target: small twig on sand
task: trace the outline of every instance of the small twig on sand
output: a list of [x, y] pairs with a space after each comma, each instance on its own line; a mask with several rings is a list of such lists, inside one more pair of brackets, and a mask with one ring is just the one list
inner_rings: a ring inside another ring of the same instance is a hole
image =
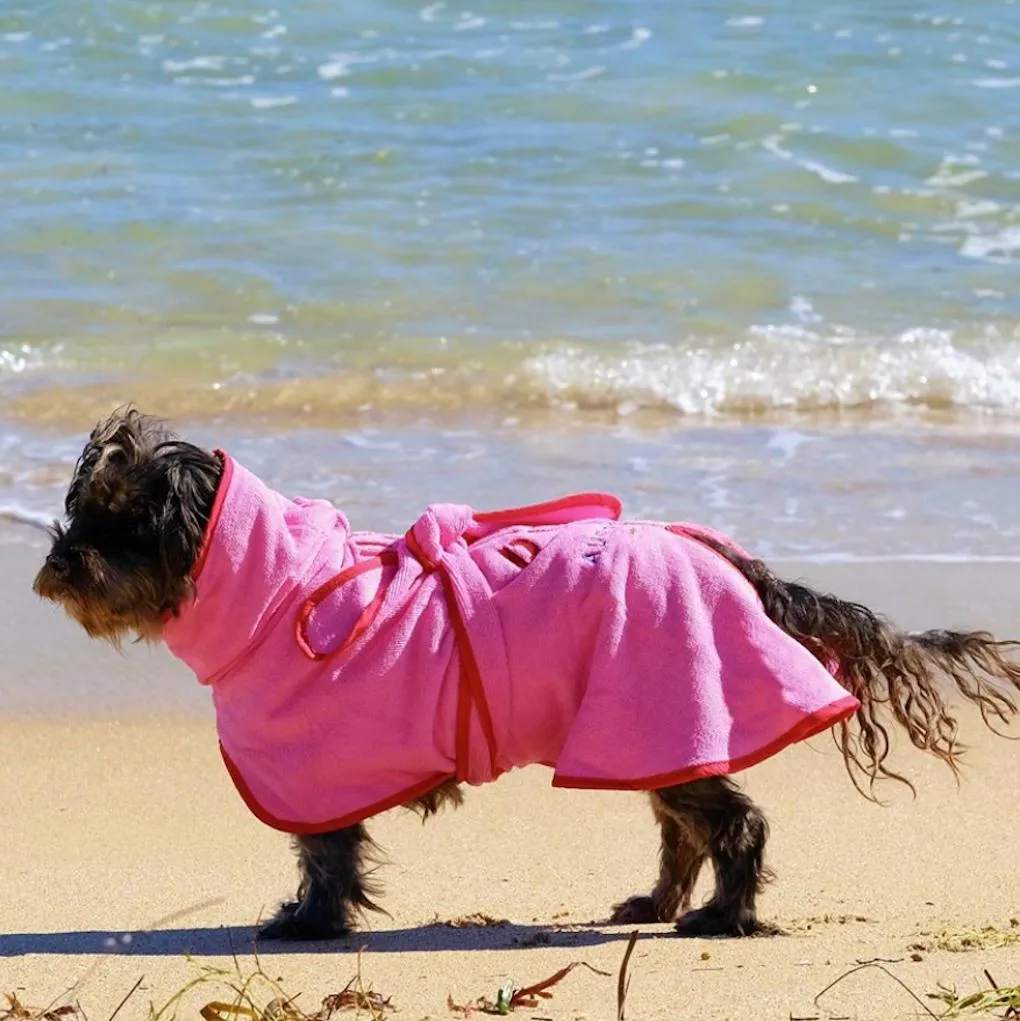
[[638, 930], [634, 930], [630, 936], [621, 965], [617, 986], [617, 1021], [625, 1021], [625, 1004], [630, 982], [627, 972], [630, 959], [635, 947], [639, 934]]
[[113, 1021], [128, 1001], [140, 987], [144, 979], [144, 974], [135, 983], [126, 995], [122, 999], [109, 1017], [108, 1021]]
[[813, 1001], [815, 1005], [819, 1007], [819, 1000], [827, 993], [847, 978], [860, 971], [873, 968], [882, 972], [905, 990], [922, 1008], [928, 1016], [938, 1021], [938, 1017], [909, 986], [880, 963], [871, 962], [854, 967], [841, 975], [828, 985], [815, 996]]
[[854, 1021], [850, 1016], [834, 1016], [830, 1015], [823, 1019], [821, 1015], [801, 1016], [795, 1016], [790, 1012], [789, 1017], [789, 1021]]

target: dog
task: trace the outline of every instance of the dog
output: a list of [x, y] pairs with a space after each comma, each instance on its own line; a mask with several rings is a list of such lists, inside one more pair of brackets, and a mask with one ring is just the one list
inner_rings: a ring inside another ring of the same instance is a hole
[[[1014, 646], [984, 631], [904, 633], [866, 607], [779, 577], [727, 538], [702, 528], [622, 521], [616, 499], [597, 493], [486, 516], [457, 505], [434, 505], [404, 537], [352, 532], [341, 512], [321, 500], [285, 499], [227, 456], [182, 440], [159, 420], [128, 406], [96, 425], [83, 449], [33, 591], [62, 607], [93, 639], [164, 641], [211, 687], [225, 763], [241, 794], [258, 818], [294, 836], [300, 877], [297, 893], [259, 932], [262, 939], [315, 940], [346, 936], [364, 910], [381, 910], [371, 866], [378, 858], [364, 819], [401, 804], [427, 818], [463, 802], [462, 784], [487, 782], [512, 766], [541, 762], [554, 768], [560, 786], [643, 790], [648, 794], [661, 837], [659, 877], [651, 893], [632, 897], [612, 908], [612, 923], [670, 922], [685, 936], [744, 936], [763, 931], [756, 900], [771, 875], [765, 864], [767, 819], [730, 775], [794, 742], [830, 728], [855, 787], [872, 800], [879, 780], [910, 781], [889, 766], [890, 725], [956, 772], [961, 751], [945, 681], [992, 726], [1015, 718], [1020, 668], [1007, 657]], [[704, 906], [691, 905], [695, 881], [708, 861], [715, 870], [715, 891]], [[549, 598], [560, 614], [551, 628]], [[512, 700], [499, 685], [516, 685]]]

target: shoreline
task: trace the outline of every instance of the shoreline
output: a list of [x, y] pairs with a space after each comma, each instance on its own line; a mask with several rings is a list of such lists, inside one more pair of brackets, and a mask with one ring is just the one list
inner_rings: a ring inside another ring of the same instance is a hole
[[[345, 511], [355, 528], [401, 533], [428, 503], [452, 500], [484, 510], [540, 502], [571, 492], [608, 491], [623, 499], [627, 518], [701, 522], [729, 535], [770, 560], [910, 562], [921, 559], [943, 562], [1020, 558], [1020, 514], [1010, 486], [1020, 470], [1020, 447], [1008, 436], [988, 431], [967, 438], [930, 430], [902, 433], [877, 430], [803, 431], [794, 425], [729, 427], [718, 423], [650, 431], [633, 415], [612, 428], [593, 429], [573, 420], [565, 430], [533, 428], [526, 416], [482, 423], [461, 414], [445, 425], [423, 421], [396, 426], [316, 429], [310, 418], [301, 429], [285, 432], [249, 428], [232, 419], [181, 428], [185, 436], [207, 447], [222, 447], [280, 492], [328, 499]], [[28, 520], [22, 528], [0, 519], [0, 530], [28, 536], [60, 511], [83, 438], [31, 439], [7, 435], [0, 470], [0, 515]]]

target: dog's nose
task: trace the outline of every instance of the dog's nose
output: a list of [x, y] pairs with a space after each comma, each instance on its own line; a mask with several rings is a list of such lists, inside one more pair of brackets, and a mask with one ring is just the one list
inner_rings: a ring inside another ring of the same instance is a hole
[[53, 573], [62, 578], [67, 576], [71, 570], [71, 566], [69, 561], [65, 555], [61, 553], [51, 553], [46, 559], [46, 564]]

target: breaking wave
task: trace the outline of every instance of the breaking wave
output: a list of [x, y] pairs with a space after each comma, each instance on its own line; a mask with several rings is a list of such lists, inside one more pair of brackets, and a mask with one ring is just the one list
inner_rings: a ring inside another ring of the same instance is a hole
[[961, 341], [949, 331], [918, 328], [885, 339], [844, 330], [817, 332], [805, 326], [755, 327], [733, 343], [610, 346], [574, 343], [448, 349], [431, 360], [407, 356], [366, 355], [329, 366], [291, 363], [268, 371], [214, 379], [153, 371], [87, 383], [59, 381], [43, 372], [22, 373], [4, 402], [7, 415], [30, 423], [59, 425], [88, 420], [116, 404], [132, 401], [165, 415], [194, 419], [234, 415], [328, 423], [366, 416], [511, 415], [534, 411], [595, 414], [614, 418], [648, 412], [671, 417], [747, 418], [779, 413], [865, 412], [878, 416], [924, 411], [949, 413], [994, 412], [1010, 415], [1020, 412], [1020, 337], [993, 331]]

